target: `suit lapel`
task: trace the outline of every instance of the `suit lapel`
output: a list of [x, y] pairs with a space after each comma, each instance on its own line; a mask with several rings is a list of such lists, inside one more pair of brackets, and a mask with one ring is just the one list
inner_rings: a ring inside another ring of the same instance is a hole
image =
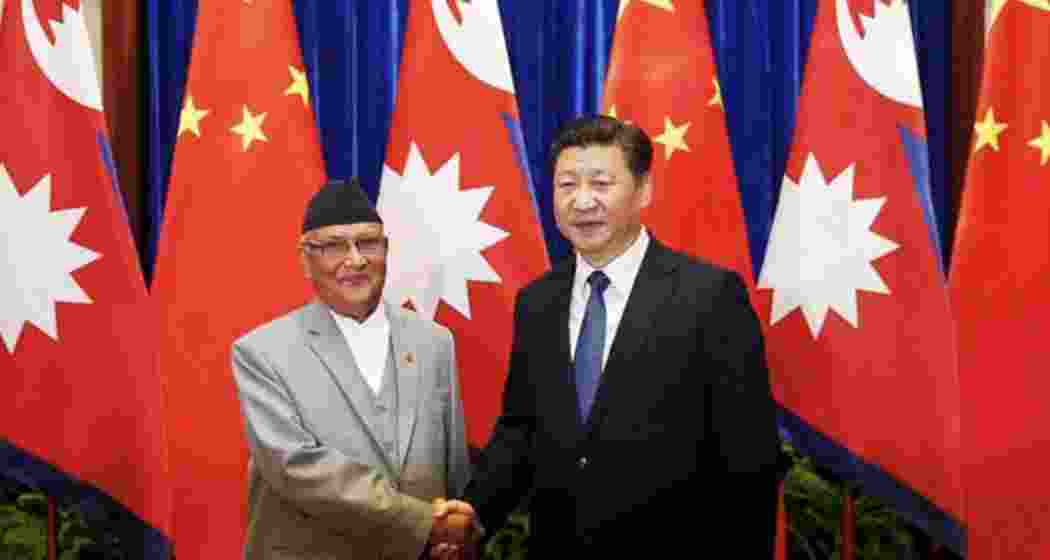
[[566, 428], [558, 433], [577, 434], [581, 428], [578, 407], [577, 389], [571, 361], [569, 319], [573, 281], [575, 273], [575, 258], [570, 256], [567, 263], [558, 268], [552, 276], [553, 301], [552, 312], [548, 314], [548, 321], [555, 321], [549, 332], [557, 333], [557, 353], [555, 357], [555, 367], [551, 370], [561, 374], [557, 376], [557, 393], [564, 397], [560, 400], [565, 404], [556, 408], [564, 411], [564, 419], [562, 423]]
[[390, 321], [392, 357], [396, 366], [398, 393], [398, 412], [397, 419], [398, 441], [398, 455], [396, 459], [397, 472], [401, 472], [413, 433], [420, 401], [419, 395], [422, 378], [420, 363], [420, 343], [418, 334], [411, 328], [403, 313], [391, 306], [387, 306], [387, 313]]
[[310, 346], [324, 365], [333, 381], [350, 405], [380, 456], [384, 457], [391, 472], [397, 472], [391, 459], [383, 450], [373, 426], [372, 407], [370, 400], [371, 388], [367, 386], [346, 341], [326, 306], [316, 302], [307, 307], [304, 320]]
[[622, 385], [626, 377], [638, 374], [639, 361], [637, 357], [641, 355], [651, 333], [662, 303], [668, 300], [673, 288], [673, 271], [676, 265], [667, 249], [652, 237], [649, 246], [632, 289], [622, 317], [613, 340], [611, 350], [602, 375], [591, 412], [584, 430], [585, 435], [593, 432], [608, 411], [610, 399], [609, 394]]

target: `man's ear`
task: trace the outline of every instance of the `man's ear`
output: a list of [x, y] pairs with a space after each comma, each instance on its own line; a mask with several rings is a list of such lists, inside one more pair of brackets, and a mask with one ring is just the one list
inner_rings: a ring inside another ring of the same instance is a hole
[[303, 269], [304, 276], [306, 279], [313, 280], [312, 269], [310, 265], [309, 258], [304, 248], [300, 247], [299, 250], [299, 257], [301, 265]]
[[640, 189], [642, 190], [641, 194], [640, 207], [645, 208], [651, 204], [652, 198], [652, 175], [651, 172], [644, 175], [641, 182]]

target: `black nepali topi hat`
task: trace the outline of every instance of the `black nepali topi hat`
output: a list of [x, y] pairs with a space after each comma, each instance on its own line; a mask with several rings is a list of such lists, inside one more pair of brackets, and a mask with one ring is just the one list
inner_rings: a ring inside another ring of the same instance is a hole
[[349, 181], [338, 179], [329, 180], [311, 199], [307, 207], [304, 218], [302, 231], [303, 233], [326, 226], [367, 222], [382, 223], [381, 219], [368, 197], [362, 189], [358, 178], [354, 177]]

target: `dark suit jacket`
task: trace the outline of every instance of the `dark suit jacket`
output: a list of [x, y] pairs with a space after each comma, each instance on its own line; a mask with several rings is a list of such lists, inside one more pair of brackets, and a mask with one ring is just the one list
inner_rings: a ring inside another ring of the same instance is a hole
[[503, 411], [466, 493], [490, 535], [504, 523], [507, 514], [530, 492], [530, 552], [533, 558], [619, 558], [636, 552], [652, 558], [659, 548], [712, 550], [729, 548], [734, 559], [772, 559], [775, 522], [778, 440], [760, 327], [741, 279], [734, 273], [671, 250], [652, 239], [617, 331], [588, 423], [580, 425], [569, 349], [568, 316], [575, 262], [572, 258], [521, 290], [516, 301], [512, 354], [504, 395]]

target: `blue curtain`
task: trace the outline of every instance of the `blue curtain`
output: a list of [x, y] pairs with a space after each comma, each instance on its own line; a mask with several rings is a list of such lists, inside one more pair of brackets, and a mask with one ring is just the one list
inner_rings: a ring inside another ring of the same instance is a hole
[[[817, 0], [708, 0], [708, 13], [729, 122], [729, 129], [756, 271], [760, 270], [791, 139], [808, 44]], [[374, 197], [378, 186], [394, 99], [408, 0], [351, 0], [332, 2], [295, 0], [296, 14], [329, 176], [361, 176]], [[568, 254], [568, 247], [554, 226], [550, 201], [550, 174], [546, 151], [557, 128], [570, 117], [598, 110], [619, 0], [500, 0], [528, 154], [549, 251], [555, 261]], [[152, 267], [193, 32], [196, 0], [148, 0], [148, 217], [151, 232], [145, 249], [147, 270]], [[951, 2], [909, 2], [918, 49], [928, 129], [933, 200], [943, 247], [947, 250], [955, 221], [951, 206], [948, 152], [951, 130], [946, 108], [950, 107]], [[926, 505], [873, 468], [865, 472], [849, 454], [787, 414], [781, 420], [797, 446], [831, 465], [845, 465], [835, 471], [865, 478], [865, 486], [887, 496], [922, 525]], [[948, 527], [938, 539], [960, 550], [958, 527]]]
[[[374, 197], [377, 192], [396, 89], [397, 74], [409, 0], [316, 2], [296, 0], [295, 10], [328, 172], [331, 177], [360, 176]], [[568, 246], [555, 229], [549, 199], [550, 172], [546, 163], [546, 149], [559, 125], [570, 117], [598, 110], [619, 0], [550, 0], [546, 2], [500, 1], [530, 162], [551, 256], [567, 255]], [[197, 0], [149, 0], [147, 8], [149, 65], [148, 136], [148, 234], [145, 263], [148, 273], [152, 271], [191, 44]]]
[[143, 266], [148, 281], [152, 276], [172, 157], [185, 85], [194, 29], [197, 0], [148, 0], [146, 6], [147, 88], [145, 104], [147, 108], [146, 125], [146, 188], [143, 219], [147, 232], [144, 251]]
[[[724, 98], [735, 165], [747, 222], [755, 274], [761, 269], [781, 181], [788, 158], [812, 25], [816, 14], [817, 0], [714, 0], [706, 4]], [[951, 43], [951, 3], [926, 3], [914, 1], [909, 3], [918, 53], [927, 122], [931, 165], [931, 187], [944, 260], [947, 264], [950, 235], [955, 223], [951, 198], [950, 165], [948, 159], [951, 128], [948, 120]]]
[[[781, 179], [787, 158], [816, 0], [713, 0], [707, 4], [727, 109], [733, 152], [745, 210], [756, 271], [760, 269]], [[295, 0], [295, 8], [329, 175], [339, 177], [360, 175], [373, 190], [378, 185], [394, 99], [408, 0], [317, 2]], [[550, 254], [556, 259], [568, 254], [568, 247], [554, 226], [549, 196], [550, 173], [545, 151], [559, 125], [572, 116], [597, 111], [619, 0], [551, 0], [536, 2], [500, 0], [528, 152]], [[150, 233], [145, 252], [150, 271], [161, 218], [194, 26], [196, 0], [148, 0], [147, 7], [148, 74], [147, 221]], [[950, 194], [948, 151], [950, 129], [947, 112], [950, 80], [950, 3], [910, 2], [926, 105], [934, 203], [945, 251], [954, 223]]]
[[304, 59], [312, 89], [312, 102], [321, 132], [323, 149], [328, 173], [333, 177], [362, 176], [366, 185], [378, 185], [385, 153], [386, 139], [394, 105], [402, 41], [409, 0], [378, 0], [351, 2], [315, 2], [306, 0], [294, 2]]

